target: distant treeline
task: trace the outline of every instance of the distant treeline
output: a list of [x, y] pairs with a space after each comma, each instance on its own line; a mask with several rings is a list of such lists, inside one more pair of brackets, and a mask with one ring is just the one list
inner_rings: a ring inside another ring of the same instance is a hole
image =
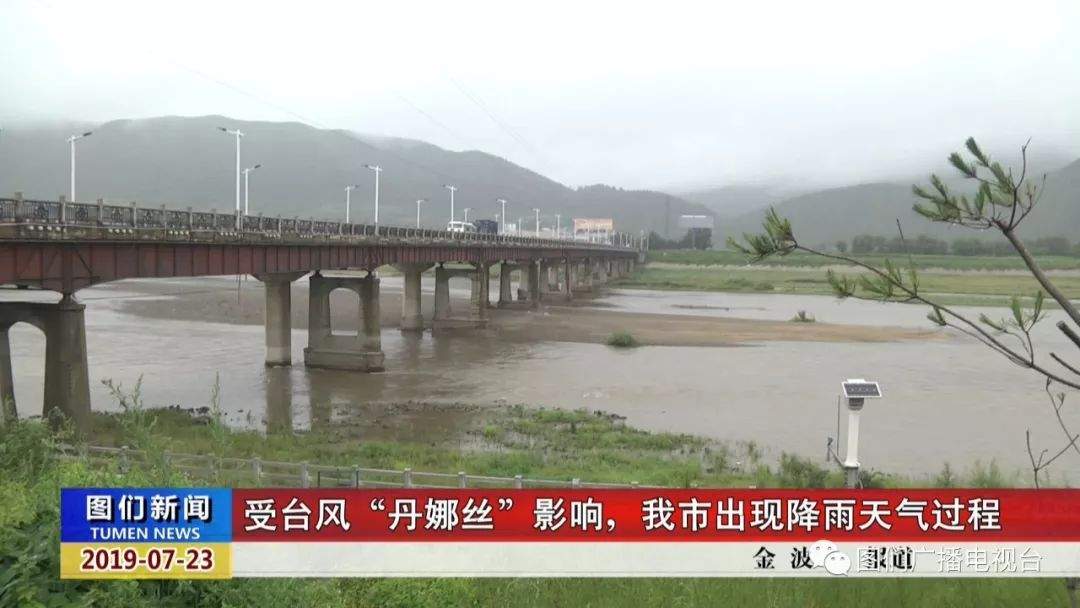
[[687, 232], [680, 240], [670, 239], [666, 239], [654, 231], [650, 232], [648, 242], [650, 250], [664, 250], [693, 249], [704, 250], [712, 248], [712, 230], [708, 228], [691, 228]]
[[[922, 235], [912, 238], [887, 237], [867, 235], [858, 235], [849, 241], [836, 241], [835, 246], [838, 251], [859, 254], [881, 253], [886, 254], [901, 254], [905, 253], [941, 255], [948, 254], [964, 256], [1003, 256], [1014, 255], [1015, 251], [1007, 241], [988, 242], [977, 238], [959, 238], [948, 242], [944, 240]], [[1065, 237], [1044, 237], [1026, 241], [1027, 248], [1035, 255], [1080, 256], [1080, 242], [1074, 243]]]

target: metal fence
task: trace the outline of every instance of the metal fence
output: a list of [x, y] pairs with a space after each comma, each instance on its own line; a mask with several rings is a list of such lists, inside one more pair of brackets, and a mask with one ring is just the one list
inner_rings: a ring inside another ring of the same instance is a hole
[[330, 487], [377, 488], [381, 487], [450, 488], [577, 488], [590, 489], [651, 487], [632, 482], [628, 484], [588, 482], [579, 479], [561, 480], [528, 478], [521, 475], [507, 477], [472, 475], [465, 472], [451, 473], [421, 472], [410, 469], [384, 469], [264, 460], [258, 457], [242, 458], [170, 452], [151, 453], [126, 447], [112, 447], [62, 444], [57, 447], [60, 459], [87, 461], [92, 466], [117, 466], [121, 471], [158, 466], [229, 486], [258, 487]]
[[129, 229], [159, 229], [192, 232], [207, 232], [302, 238], [316, 236], [416, 238], [526, 246], [564, 244], [578, 247], [639, 250], [642, 245], [641, 237], [613, 232], [611, 244], [590, 243], [572, 239], [468, 232], [455, 232], [417, 228], [349, 223], [309, 219], [255, 216], [236, 213], [225, 213], [169, 209], [165, 207], [140, 207], [134, 202], [129, 205], [106, 204], [101, 200], [94, 204], [61, 200], [55, 201], [24, 199], [17, 193], [15, 199], [0, 198], [0, 224], [41, 224], [45, 225]]

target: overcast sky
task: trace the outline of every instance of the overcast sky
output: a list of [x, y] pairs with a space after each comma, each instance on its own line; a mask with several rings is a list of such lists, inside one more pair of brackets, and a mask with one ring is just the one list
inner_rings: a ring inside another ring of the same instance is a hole
[[4, 0], [0, 13], [0, 126], [27, 121], [76, 120], [98, 121], [165, 115], [223, 114], [242, 119], [299, 120], [316, 126], [422, 139], [450, 149], [478, 149], [497, 154], [572, 186], [600, 182], [629, 187], [663, 187], [741, 183], [776, 179], [823, 184], [922, 174], [971, 134], [991, 147], [1017, 146], [1030, 136], [1035, 150], [1080, 157], [1080, 3], [1075, 0], [846, 2], [806, 1], [598, 3], [584, 2], [410, 2], [398, 0], [360, 3], [185, 2]]

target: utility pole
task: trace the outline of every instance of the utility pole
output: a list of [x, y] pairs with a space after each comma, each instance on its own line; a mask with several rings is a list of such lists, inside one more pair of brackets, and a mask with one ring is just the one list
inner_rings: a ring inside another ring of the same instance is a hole
[[75, 160], [75, 142], [78, 140], [92, 135], [92, 130], [78, 135], [74, 135], [68, 138], [68, 141], [70, 145], [70, 198], [71, 202], [76, 202], [75, 169], [76, 165]]
[[455, 217], [454, 208], [454, 194], [458, 188], [448, 184], [443, 184], [445, 189], [449, 190], [450, 194], [450, 221], [454, 221]]
[[239, 130], [230, 130], [224, 127], [218, 127], [219, 130], [228, 134], [235, 136], [236, 146], [236, 195], [235, 199], [236, 211], [236, 228], [238, 231], [241, 227], [240, 210], [240, 184], [241, 176], [240, 153], [240, 141], [244, 134]]
[[421, 205], [427, 201], [427, 199], [418, 199], [416, 202], [416, 228], [419, 229], [420, 227], [420, 223]]
[[506, 199], [499, 198], [496, 202], [501, 203], [501, 216], [500, 233], [505, 233], [506, 213]]
[[381, 166], [368, 164], [364, 166], [373, 171], [375, 175], [375, 185], [374, 208], [374, 224], [378, 227], [379, 219], [379, 194], [380, 174], [382, 170]]
[[351, 199], [351, 191], [356, 188], [361, 187], [357, 184], [352, 185], [345, 186], [345, 222], [346, 224], [350, 223]]
[[244, 200], [243, 213], [245, 217], [249, 214], [249, 174], [261, 167], [261, 164], [257, 164], [251, 167], [243, 169], [242, 173], [244, 178]]

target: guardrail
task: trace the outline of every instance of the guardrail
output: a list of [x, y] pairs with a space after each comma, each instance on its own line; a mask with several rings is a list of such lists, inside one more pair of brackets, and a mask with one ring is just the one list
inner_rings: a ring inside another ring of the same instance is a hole
[[264, 460], [258, 457], [248, 458], [225, 457], [208, 454], [200, 455], [165, 451], [151, 456], [145, 451], [128, 448], [61, 444], [57, 446], [59, 457], [65, 459], [84, 459], [91, 464], [115, 463], [124, 473], [138, 466], [145, 467], [155, 464], [230, 485], [250, 487], [327, 487], [486, 488], [571, 488], [594, 489], [651, 487], [632, 482], [628, 484], [587, 482], [576, 478], [569, 480], [536, 479], [522, 476], [507, 477], [415, 471], [410, 468], [397, 470]]
[[623, 233], [612, 233], [612, 243], [599, 243], [573, 239], [479, 233], [453, 232], [442, 230], [350, 223], [308, 219], [257, 216], [228, 213], [169, 209], [165, 207], [140, 207], [134, 202], [129, 205], [110, 205], [100, 200], [95, 204], [72, 202], [61, 199], [57, 201], [25, 199], [18, 192], [14, 198], [0, 198], [0, 224], [36, 224], [50, 226], [66, 226], [132, 229], [156, 229], [197, 232], [308, 235], [358, 237], [422, 238], [518, 245], [541, 245], [564, 244], [568, 246], [639, 251], [643, 243], [640, 237]]

